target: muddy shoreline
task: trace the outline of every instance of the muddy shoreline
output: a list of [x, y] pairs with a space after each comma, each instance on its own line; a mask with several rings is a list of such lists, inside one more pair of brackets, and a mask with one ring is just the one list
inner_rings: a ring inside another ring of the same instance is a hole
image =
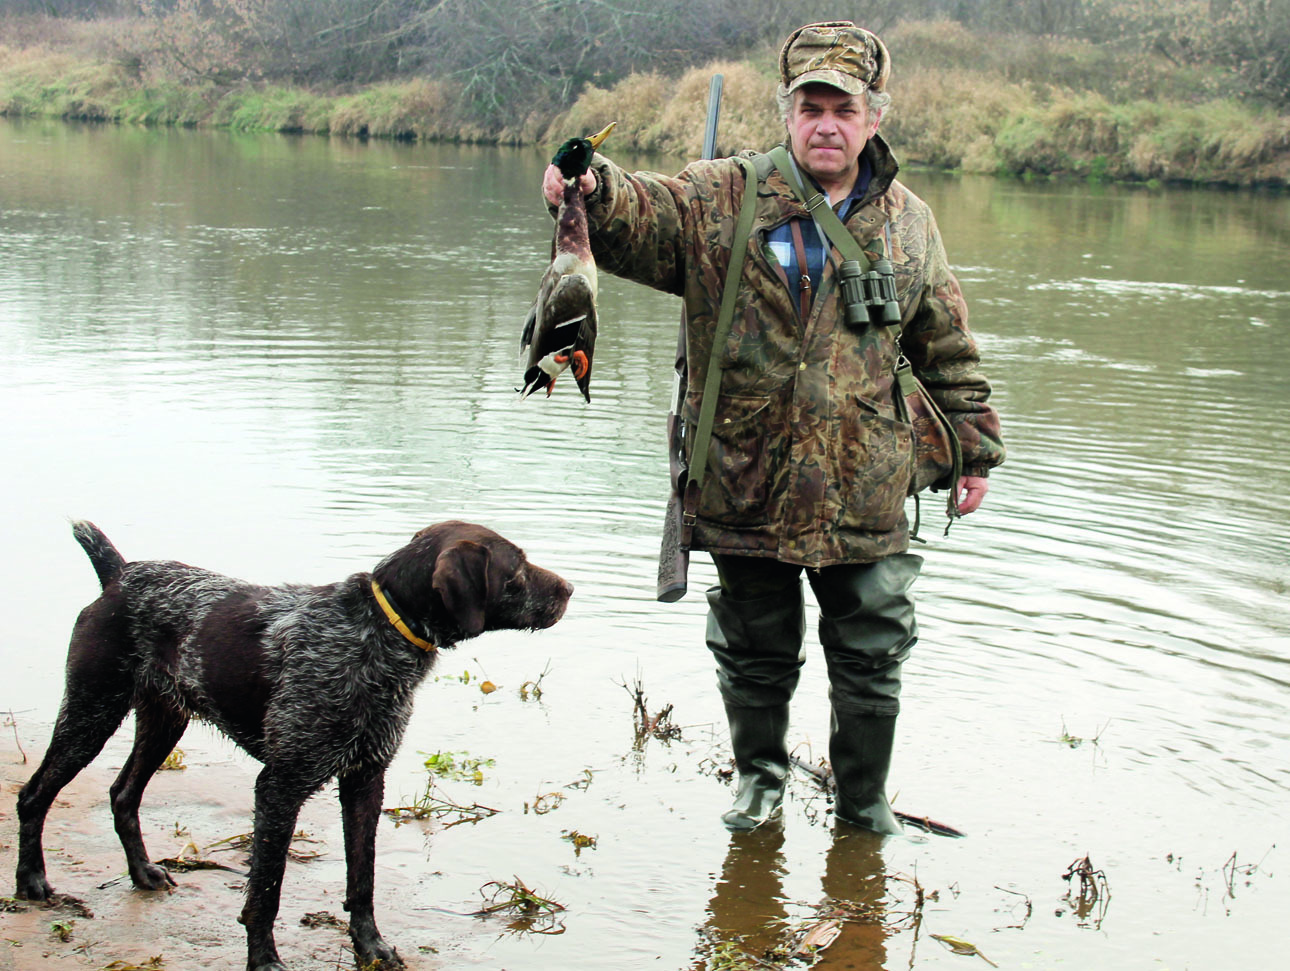
[[[48, 875], [59, 898], [48, 904], [12, 900], [17, 843], [16, 795], [37, 765], [48, 735], [45, 726], [24, 726], [19, 715], [17, 731], [6, 723], [0, 745], [0, 902], [0, 971], [41, 971], [60, 968], [242, 968], [245, 961], [245, 939], [237, 918], [243, 902], [246, 850], [205, 849], [216, 842], [250, 831], [255, 764], [212, 741], [209, 749], [188, 755], [188, 769], [159, 772], [150, 785], [141, 816], [151, 859], [205, 859], [230, 869], [199, 869], [174, 874], [177, 886], [164, 893], [138, 891], [131, 885], [112, 824], [107, 791], [128, 750], [129, 736], [120, 731], [100, 756], [61, 793], [47, 821], [44, 845]], [[292, 970], [353, 968], [353, 956], [345, 930], [343, 844], [334, 791], [324, 790], [305, 805], [299, 828], [309, 836], [295, 845], [308, 860], [289, 860], [276, 932], [280, 954]], [[411, 970], [432, 971], [445, 966], [437, 955], [438, 946], [453, 929], [433, 925], [459, 919], [412, 911], [414, 897], [398, 863], [378, 862], [378, 915], [384, 935], [395, 944]], [[474, 963], [463, 954], [452, 966]]]

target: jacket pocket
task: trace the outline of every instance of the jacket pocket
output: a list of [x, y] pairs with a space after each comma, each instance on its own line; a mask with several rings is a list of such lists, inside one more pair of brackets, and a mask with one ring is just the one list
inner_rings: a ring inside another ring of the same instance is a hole
[[717, 405], [707, 459], [706, 478], [699, 501], [698, 514], [701, 519], [729, 526], [752, 526], [764, 524], [769, 520], [768, 505], [772, 479], [771, 454], [777, 426], [775, 398], [762, 396], [736, 396], [721, 396]]
[[912, 429], [908, 423], [897, 418], [892, 407], [884, 407], [864, 396], [856, 395], [845, 406], [839, 462], [839, 483], [843, 527], [877, 533], [888, 532], [897, 528], [901, 519], [912, 470]]

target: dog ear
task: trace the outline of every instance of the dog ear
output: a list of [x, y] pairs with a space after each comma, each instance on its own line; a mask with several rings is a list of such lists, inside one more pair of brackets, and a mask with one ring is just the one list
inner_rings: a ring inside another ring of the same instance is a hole
[[446, 609], [453, 615], [463, 632], [472, 637], [482, 633], [485, 627], [487, 605], [489, 601], [488, 576], [490, 554], [486, 547], [475, 542], [463, 541], [440, 553], [436, 560], [432, 584], [433, 589], [438, 593]]

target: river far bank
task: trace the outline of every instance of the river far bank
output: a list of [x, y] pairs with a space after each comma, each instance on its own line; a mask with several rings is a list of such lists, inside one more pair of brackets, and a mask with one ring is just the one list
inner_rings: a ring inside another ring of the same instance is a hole
[[[1283, 189], [1290, 185], [1290, 116], [1228, 98], [1181, 100], [1178, 92], [1205, 89], [1187, 78], [1145, 72], [1106, 81], [1111, 70], [1094, 49], [1066, 43], [1046, 48], [1038, 37], [1025, 52], [1012, 48], [1009, 68], [987, 53], [991, 39], [940, 23], [903, 25], [892, 35], [894, 102], [882, 127], [903, 163], [945, 170], [1014, 177]], [[498, 124], [473, 120], [462, 112], [456, 84], [424, 76], [330, 91], [247, 81], [179, 80], [153, 76], [111, 47], [36, 40], [0, 33], [0, 116], [308, 134], [342, 137], [546, 146], [617, 121], [611, 149], [692, 158], [700, 153], [709, 79], [715, 72], [725, 75], [718, 153], [770, 147], [782, 137], [783, 127], [772, 105], [775, 81], [771, 51], [758, 61], [713, 61], [674, 77], [640, 72], [604, 88], [588, 84], [565, 112], [513, 112]], [[1018, 72], [1018, 57], [1044, 66]]]

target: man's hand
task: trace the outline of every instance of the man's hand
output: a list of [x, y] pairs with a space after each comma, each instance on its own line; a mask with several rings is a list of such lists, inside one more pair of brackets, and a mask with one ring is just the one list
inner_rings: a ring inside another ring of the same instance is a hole
[[958, 506], [960, 515], [966, 515], [978, 509], [989, 489], [988, 479], [984, 477], [970, 476], [965, 475], [960, 478], [957, 486]]
[[[558, 167], [551, 163], [545, 171], [542, 186], [543, 197], [553, 206], [559, 206], [563, 200], [564, 186], [564, 179]], [[596, 188], [596, 176], [590, 171], [580, 176], [580, 188], [584, 196], [590, 195]]]

